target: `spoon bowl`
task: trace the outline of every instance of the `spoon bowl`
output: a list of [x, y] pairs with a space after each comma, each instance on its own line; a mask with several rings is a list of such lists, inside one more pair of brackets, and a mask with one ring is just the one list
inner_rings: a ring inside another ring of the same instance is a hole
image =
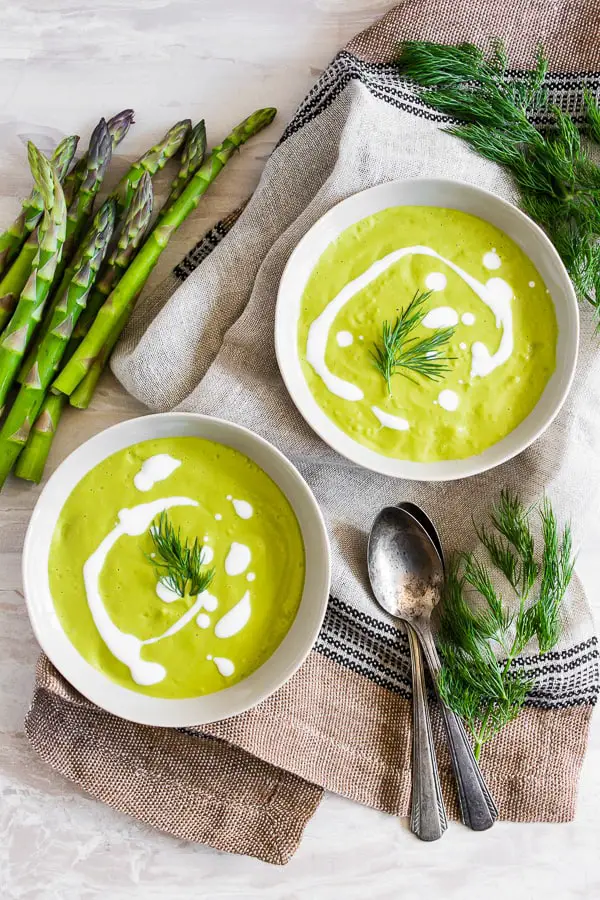
[[368, 547], [368, 562], [369, 576], [377, 602], [390, 614], [410, 621], [417, 618], [429, 618], [440, 597], [444, 578], [443, 564], [438, 551], [424, 528], [407, 509], [389, 506], [380, 511], [372, 526]]
[[414, 518], [427, 534], [434, 545], [442, 562], [442, 566], [445, 572], [445, 564], [443, 550], [439, 534], [432, 520], [423, 509], [416, 504], [408, 501], [404, 501], [396, 505], [397, 508], [403, 510]]

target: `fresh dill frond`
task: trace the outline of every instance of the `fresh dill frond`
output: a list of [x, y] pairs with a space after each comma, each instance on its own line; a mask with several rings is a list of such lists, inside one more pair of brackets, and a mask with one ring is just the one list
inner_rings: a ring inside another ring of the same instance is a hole
[[541, 653], [546, 652], [556, 644], [560, 635], [559, 614], [561, 602], [572, 577], [574, 566], [571, 529], [567, 527], [559, 534], [555, 515], [549, 502], [545, 501], [540, 511], [544, 544], [540, 593], [537, 603], [536, 632]]
[[[503, 545], [506, 553], [512, 547], [518, 559], [517, 570], [520, 576], [517, 583], [512, 585], [515, 591], [519, 592], [526, 599], [537, 577], [539, 569], [535, 559], [535, 550], [534, 539], [529, 521], [528, 511], [521, 503], [517, 496], [508, 491], [502, 491], [499, 502], [494, 506], [491, 516], [492, 524], [498, 533], [508, 541], [508, 545]], [[497, 565], [488, 545], [482, 540], [489, 552], [493, 563]]]
[[588, 134], [595, 142], [600, 144], [600, 106], [592, 94], [590, 90], [586, 88], [583, 95], [588, 127]]
[[494, 42], [488, 54], [469, 43], [451, 47], [426, 41], [410, 41], [402, 44], [398, 64], [401, 74], [423, 88], [420, 96], [425, 103], [450, 119], [444, 130], [465, 141], [476, 153], [508, 169], [520, 191], [522, 207], [546, 232], [555, 245], [572, 279], [578, 295], [592, 304], [600, 321], [600, 169], [591, 158], [581, 140], [581, 132], [600, 144], [600, 106], [589, 89], [582, 94], [586, 121], [580, 129], [572, 117], [549, 103], [546, 79], [548, 64], [543, 49], [539, 49], [534, 70], [508, 73], [508, 62], [505, 49], [500, 41]]
[[[447, 575], [440, 621], [439, 642], [443, 665], [439, 683], [441, 695], [445, 703], [464, 719], [474, 739], [475, 754], [478, 759], [483, 745], [518, 715], [536, 682], [511, 665], [534, 637], [537, 641], [540, 653], [544, 654], [554, 647], [560, 638], [560, 608], [573, 573], [572, 535], [568, 525], [560, 533], [555, 516], [549, 501], [528, 510], [513, 493], [503, 492], [490, 517], [490, 525], [477, 527], [478, 535], [489, 555], [492, 565], [504, 575], [513, 593], [516, 603], [506, 604], [496, 586], [490, 569], [473, 554], [462, 554], [451, 561]], [[535, 512], [540, 518], [542, 543], [541, 564], [537, 562], [531, 519]], [[468, 594], [475, 594], [478, 603], [472, 605]], [[531, 602], [531, 596], [537, 584], [537, 596]]]
[[192, 543], [181, 537], [181, 530], [174, 527], [167, 514], [163, 511], [149, 529], [155, 550], [154, 556], [148, 556], [149, 561], [153, 564], [163, 585], [183, 598], [187, 596], [194, 597], [206, 590], [212, 581], [215, 572], [214, 568], [207, 568], [203, 562], [203, 548], [196, 537]]
[[402, 310], [393, 324], [387, 320], [383, 322], [381, 336], [378, 342], [374, 342], [371, 356], [375, 366], [385, 380], [389, 394], [392, 394], [391, 379], [397, 372], [409, 378], [408, 372], [433, 380], [440, 380], [448, 370], [452, 358], [443, 354], [443, 350], [454, 334], [454, 328], [438, 329], [422, 338], [415, 337], [413, 333], [421, 324], [425, 315], [424, 305], [432, 291], [422, 292], [417, 291], [406, 308]]

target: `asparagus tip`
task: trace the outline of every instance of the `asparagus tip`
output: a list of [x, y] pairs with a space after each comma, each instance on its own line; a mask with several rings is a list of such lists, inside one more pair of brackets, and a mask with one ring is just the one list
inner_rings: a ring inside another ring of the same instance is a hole
[[135, 114], [133, 109], [127, 108], [114, 115], [108, 120], [106, 124], [112, 140], [113, 148], [117, 146], [125, 137], [130, 127], [135, 121], [134, 116]]
[[28, 159], [32, 175], [37, 189], [41, 195], [46, 209], [51, 209], [53, 204], [53, 195], [54, 183], [53, 170], [51, 164], [45, 156], [35, 145], [31, 140], [27, 142]]

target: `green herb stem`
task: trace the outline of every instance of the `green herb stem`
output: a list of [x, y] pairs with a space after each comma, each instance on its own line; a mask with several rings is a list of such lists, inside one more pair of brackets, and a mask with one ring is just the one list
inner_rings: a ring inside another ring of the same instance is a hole
[[422, 338], [415, 337], [414, 332], [421, 324], [425, 316], [424, 306], [432, 291], [422, 292], [417, 291], [406, 308], [401, 310], [393, 325], [387, 320], [383, 322], [381, 336], [378, 342], [374, 342], [371, 356], [376, 369], [380, 372], [386, 383], [388, 394], [392, 395], [391, 377], [398, 373], [410, 379], [408, 372], [436, 381], [444, 377], [449, 368], [448, 363], [453, 358], [443, 355], [442, 351], [454, 334], [454, 328], [439, 329]]
[[[573, 572], [571, 532], [568, 526], [559, 534], [556, 518], [549, 502], [526, 509], [515, 494], [503, 492], [491, 515], [491, 527], [481, 526], [476, 530], [494, 568], [504, 576], [518, 603], [517, 613], [503, 601], [489, 567], [472, 554], [464, 554], [454, 559], [449, 567], [440, 627], [440, 647], [443, 663], [440, 679], [440, 691], [445, 702], [464, 719], [473, 737], [475, 757], [479, 759], [484, 745], [518, 715], [535, 684], [527, 675], [512, 669], [512, 664], [533, 638], [537, 639], [539, 652], [543, 654], [554, 647], [560, 638], [560, 608]], [[539, 515], [542, 534], [541, 562], [537, 556], [530, 520], [533, 514]], [[465, 596], [468, 590], [474, 591], [481, 600], [473, 608]], [[492, 648], [497, 644], [506, 656], [499, 662]]]
[[183, 598], [195, 597], [208, 588], [214, 577], [215, 569], [206, 567], [203, 562], [203, 547], [196, 537], [192, 543], [181, 537], [181, 530], [174, 527], [166, 512], [162, 512], [150, 528], [150, 534], [155, 550], [154, 556], [148, 556], [149, 561], [153, 564], [163, 585]]

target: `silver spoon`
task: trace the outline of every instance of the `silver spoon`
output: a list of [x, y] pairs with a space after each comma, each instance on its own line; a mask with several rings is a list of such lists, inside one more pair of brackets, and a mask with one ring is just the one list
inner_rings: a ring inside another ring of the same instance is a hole
[[397, 508], [403, 510], [413, 517], [426, 532], [434, 545], [442, 564], [442, 567], [445, 572], [445, 564], [442, 545], [438, 532], [433, 522], [424, 510], [416, 504], [408, 501], [404, 501], [396, 505]]
[[[387, 611], [409, 623], [419, 637], [439, 696], [437, 682], [441, 665], [433, 637], [430, 619], [432, 611], [440, 599], [443, 582], [443, 565], [442, 558], [423, 526], [405, 509], [387, 506], [378, 514], [372, 527], [369, 543], [369, 569], [372, 585], [379, 602]], [[475, 759], [462, 722], [439, 698], [446, 728], [457, 785], [462, 818], [466, 825], [477, 832], [492, 827], [498, 812]]]
[[405, 616], [396, 611], [393, 592], [389, 601], [384, 589], [381, 593], [381, 565], [379, 561], [380, 538], [378, 524], [381, 514], [376, 519], [369, 538], [368, 561], [369, 575], [374, 594], [378, 602], [385, 610], [402, 619], [406, 628], [410, 648], [413, 694], [412, 769], [413, 782], [411, 800], [410, 828], [421, 840], [430, 841], [438, 840], [447, 828], [447, 819], [441, 789], [429, 714], [423, 658], [417, 634]]

